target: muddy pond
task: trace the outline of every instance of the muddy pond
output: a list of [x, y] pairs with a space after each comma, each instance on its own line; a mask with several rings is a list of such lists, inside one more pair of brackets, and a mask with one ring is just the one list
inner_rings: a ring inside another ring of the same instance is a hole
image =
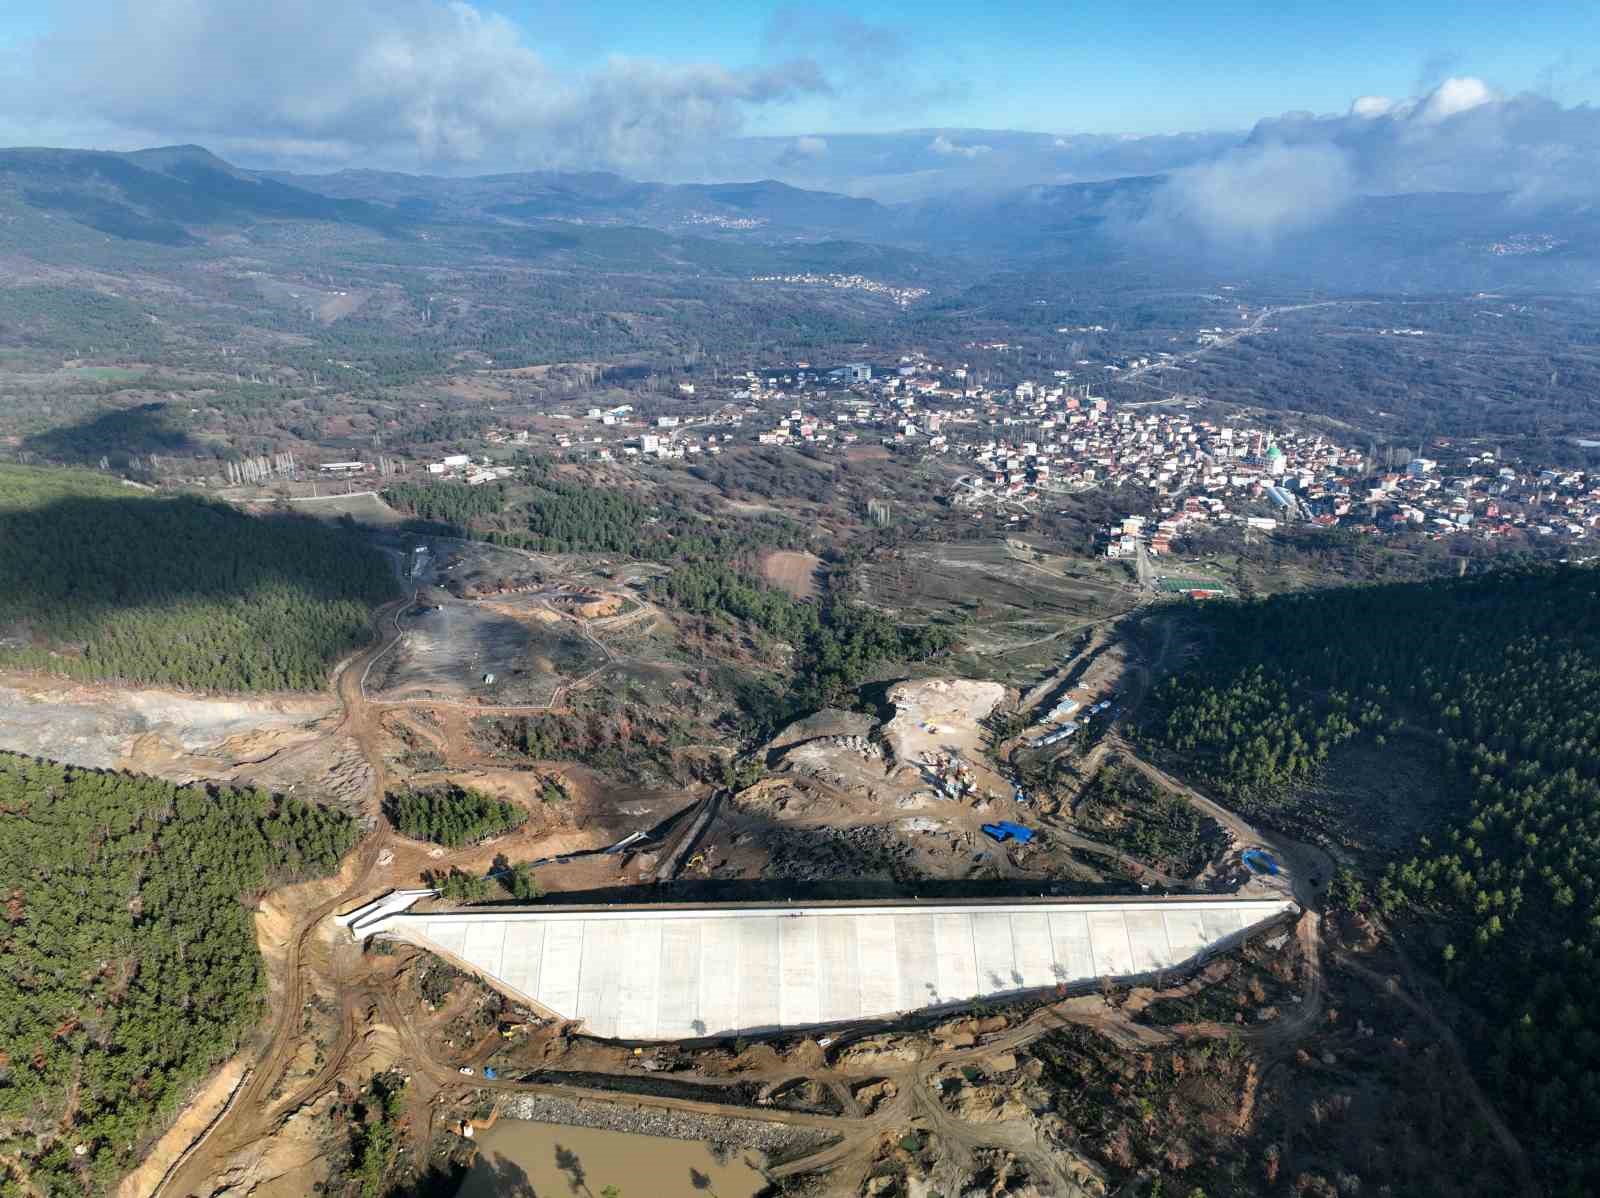
[[735, 1148], [718, 1155], [709, 1143], [514, 1119], [502, 1119], [478, 1134], [479, 1152], [456, 1198], [600, 1198], [609, 1186], [621, 1198], [755, 1198], [767, 1184], [755, 1165], [763, 1159], [757, 1151]]

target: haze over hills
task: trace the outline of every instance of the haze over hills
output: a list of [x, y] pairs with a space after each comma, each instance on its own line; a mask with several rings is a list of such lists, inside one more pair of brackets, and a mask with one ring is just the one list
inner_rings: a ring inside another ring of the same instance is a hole
[[608, 172], [539, 171], [516, 174], [458, 177], [422, 176], [388, 172], [348, 170], [329, 175], [304, 175], [275, 171], [262, 176], [326, 196], [365, 200], [390, 205], [415, 217], [466, 219], [500, 217], [521, 220], [556, 219], [629, 221], [642, 224], [679, 223], [697, 218], [752, 221], [775, 232], [800, 233], [838, 232], [857, 235], [888, 230], [892, 224], [891, 210], [869, 199], [798, 188], [772, 179], [718, 184], [668, 184], [638, 181]]
[[120, 239], [182, 249], [259, 222], [307, 221], [373, 232], [408, 243], [429, 227], [479, 228], [483, 252], [585, 253], [583, 243], [603, 258], [624, 244], [595, 228], [653, 230], [691, 239], [685, 265], [739, 270], [844, 269], [856, 258], [881, 268], [910, 267], [911, 257], [853, 252], [810, 260], [802, 250], [773, 255], [759, 247], [840, 241], [944, 258], [971, 272], [1002, 266], [1068, 265], [1076, 269], [1116, 260], [1172, 277], [1236, 271], [1329, 287], [1405, 292], [1519, 286], [1584, 290], [1600, 279], [1600, 211], [1584, 199], [1496, 193], [1427, 192], [1306, 198], [1300, 204], [1234, 211], [1230, 194], [1197, 184], [1190, 174], [1135, 175], [1094, 181], [954, 191], [898, 204], [800, 188], [771, 179], [711, 184], [639, 181], [609, 172], [536, 172], [461, 177], [355, 170], [316, 175], [243, 170], [194, 145], [122, 153], [51, 149], [0, 150], [0, 200]]

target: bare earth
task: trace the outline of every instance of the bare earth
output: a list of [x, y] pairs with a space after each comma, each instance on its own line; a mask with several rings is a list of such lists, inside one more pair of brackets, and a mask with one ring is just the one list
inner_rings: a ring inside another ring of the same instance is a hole
[[896, 708], [896, 716], [884, 727], [884, 736], [897, 763], [918, 767], [931, 763], [937, 757], [959, 757], [972, 768], [978, 785], [994, 794], [1008, 793], [1008, 789], [983, 756], [985, 734], [980, 722], [1007, 698], [1008, 688], [1000, 683], [957, 679], [930, 679], [898, 684], [887, 695]]
[[358, 802], [371, 782], [371, 769], [352, 739], [334, 731], [330, 724], [338, 709], [332, 696], [210, 697], [160, 689], [86, 685], [46, 676], [11, 673], [0, 675], [0, 750], [29, 754], [87, 768], [137, 771], [176, 782], [202, 781], [256, 785], [283, 792], [306, 786], [349, 805]]
[[158, 737], [175, 754], [204, 754], [237, 739], [306, 730], [335, 711], [331, 696], [298, 696], [279, 698], [211, 698], [164, 690], [82, 685], [55, 678], [13, 673], [0, 675], [0, 749], [37, 755], [91, 768], [118, 768], [133, 755], [140, 738]]
[[813, 598], [817, 595], [817, 574], [822, 564], [821, 559], [810, 553], [790, 551], [771, 551], [763, 557], [761, 567], [763, 576], [768, 583], [785, 591], [798, 600]]

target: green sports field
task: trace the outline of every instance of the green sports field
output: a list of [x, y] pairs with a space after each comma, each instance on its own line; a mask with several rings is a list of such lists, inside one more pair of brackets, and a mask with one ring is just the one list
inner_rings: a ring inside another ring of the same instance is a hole
[[1227, 588], [1215, 579], [1199, 578], [1165, 577], [1158, 581], [1158, 588], [1164, 592], [1178, 593], [1196, 590], [1209, 590], [1226, 592]]

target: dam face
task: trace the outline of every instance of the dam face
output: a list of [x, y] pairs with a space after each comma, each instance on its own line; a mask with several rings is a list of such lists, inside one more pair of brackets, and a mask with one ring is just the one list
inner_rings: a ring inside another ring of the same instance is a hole
[[579, 1021], [586, 1033], [601, 1037], [645, 1041], [763, 1033], [878, 1018], [1037, 990], [1091, 985], [1104, 978], [1131, 979], [1181, 968], [1238, 941], [1252, 929], [1299, 909], [1288, 899], [1039, 900], [1019, 902], [559, 908], [412, 913], [391, 897], [340, 919], [360, 938], [376, 934], [407, 941], [478, 973], [510, 997], [556, 1018]]

